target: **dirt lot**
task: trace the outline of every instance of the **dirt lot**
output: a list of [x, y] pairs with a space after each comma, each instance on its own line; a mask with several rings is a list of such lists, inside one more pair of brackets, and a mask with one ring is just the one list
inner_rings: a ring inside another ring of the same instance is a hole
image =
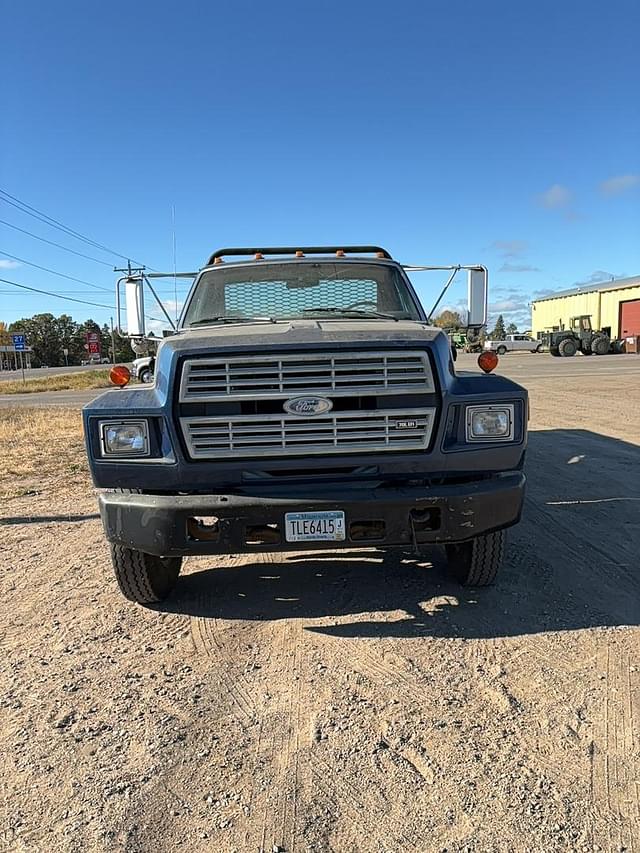
[[[82, 461], [78, 412], [3, 411], [0, 422], [3, 465], [0, 477], [1, 638], [0, 837], [6, 849], [21, 851], [166, 851], [392, 853], [408, 851], [640, 851], [640, 484], [640, 370], [618, 374], [608, 366], [601, 375], [533, 377], [528, 499], [523, 523], [511, 533], [509, 559], [498, 586], [485, 591], [462, 590], [447, 579], [438, 549], [416, 556], [363, 552], [189, 560], [175, 595], [160, 612], [129, 605], [117, 592], [96, 512], [95, 498]], [[34, 451], [46, 438], [57, 437], [53, 461]]]

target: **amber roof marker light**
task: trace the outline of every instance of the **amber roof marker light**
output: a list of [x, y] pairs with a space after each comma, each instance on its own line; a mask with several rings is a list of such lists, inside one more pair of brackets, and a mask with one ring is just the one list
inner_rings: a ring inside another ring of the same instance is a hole
[[111, 383], [121, 388], [125, 387], [129, 383], [131, 376], [129, 369], [123, 365], [118, 365], [111, 368], [109, 376]]
[[479, 355], [477, 362], [480, 368], [486, 373], [490, 373], [498, 366], [499, 359], [496, 353], [491, 350], [486, 350]]

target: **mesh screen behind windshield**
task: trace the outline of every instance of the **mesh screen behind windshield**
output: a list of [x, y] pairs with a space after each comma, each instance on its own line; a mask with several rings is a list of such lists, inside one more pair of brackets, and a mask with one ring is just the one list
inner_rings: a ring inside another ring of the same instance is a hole
[[332, 279], [319, 282], [312, 287], [297, 288], [289, 286], [283, 281], [259, 281], [255, 282], [226, 284], [224, 288], [225, 311], [242, 315], [276, 315], [297, 314], [310, 307], [344, 307], [357, 302], [373, 303], [374, 308], [377, 304], [378, 285], [374, 280]]

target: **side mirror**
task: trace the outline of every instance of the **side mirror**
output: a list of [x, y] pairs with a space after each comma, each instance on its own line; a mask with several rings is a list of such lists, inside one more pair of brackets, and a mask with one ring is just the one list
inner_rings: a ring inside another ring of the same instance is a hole
[[127, 326], [126, 335], [129, 337], [144, 338], [145, 334], [144, 291], [144, 283], [142, 279], [134, 279], [130, 278], [125, 280], [125, 302]]
[[468, 270], [468, 327], [473, 328], [479, 328], [486, 325], [487, 319], [488, 270], [484, 267], [477, 267]]

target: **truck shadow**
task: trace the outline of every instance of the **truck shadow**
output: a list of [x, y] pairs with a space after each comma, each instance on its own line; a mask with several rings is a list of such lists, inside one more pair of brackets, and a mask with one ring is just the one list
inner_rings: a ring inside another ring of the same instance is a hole
[[371, 549], [278, 554], [275, 562], [254, 561], [235, 568], [209, 568], [181, 576], [174, 595], [159, 609], [206, 618], [259, 621], [297, 618], [304, 621], [306, 630], [346, 638], [371, 637], [415, 638], [420, 636], [486, 638], [595, 627], [640, 624], [640, 488], [632, 481], [632, 472], [640, 469], [640, 449], [634, 445], [583, 430], [547, 430], [531, 432], [527, 460], [528, 492], [523, 522], [510, 532], [508, 557], [496, 586], [484, 589], [465, 589], [448, 579], [444, 551], [432, 547], [419, 555]]

